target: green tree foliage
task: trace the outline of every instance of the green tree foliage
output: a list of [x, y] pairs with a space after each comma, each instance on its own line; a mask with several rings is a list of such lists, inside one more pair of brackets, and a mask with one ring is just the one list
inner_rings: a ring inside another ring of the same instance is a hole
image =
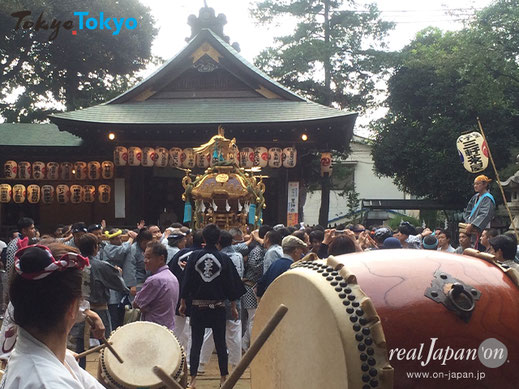
[[[437, 29], [429, 28], [419, 33], [413, 42], [399, 53], [398, 63], [388, 83], [389, 96], [387, 100], [388, 114], [372, 126], [376, 132], [373, 153], [376, 169], [382, 175], [392, 177], [400, 188], [415, 195], [427, 197], [462, 206], [473, 192], [471, 183], [474, 176], [465, 170], [459, 160], [455, 142], [461, 133], [478, 129], [476, 117], [480, 117], [498, 169], [510, 162], [511, 147], [518, 138], [519, 69], [517, 61], [519, 53], [519, 37], [517, 27], [519, 20], [519, 0], [500, 0], [478, 14], [474, 22], [461, 31], [444, 33]], [[493, 176], [490, 162], [485, 174]]]
[[[64, 107], [69, 110], [92, 105], [113, 97], [134, 83], [136, 73], [151, 61], [150, 47], [157, 31], [153, 25], [153, 19], [148, 8], [144, 6], [137, 0], [114, 1], [96, 0], [85, 2], [65, 1], [3, 0], [0, 10], [0, 109], [0, 115], [8, 122], [30, 122], [45, 119], [49, 113]], [[104, 17], [135, 18], [138, 23], [137, 29], [129, 30], [123, 27], [118, 35], [112, 35], [113, 30], [78, 30], [79, 18], [73, 13], [88, 11], [88, 17], [99, 18], [100, 12], [104, 12]], [[22, 20], [20, 28], [16, 29], [18, 18], [11, 15], [24, 9], [32, 14]], [[54, 40], [49, 40], [54, 32], [51, 26], [54, 19], [62, 22]], [[37, 21], [41, 13], [47, 27], [36, 30]], [[62, 25], [69, 20], [73, 20], [74, 28], [68, 30]], [[25, 21], [32, 21], [35, 25], [29, 29], [23, 29]], [[77, 30], [77, 35], [72, 35], [72, 30]]]
[[[255, 4], [251, 11], [260, 23], [268, 24], [284, 18], [297, 19], [297, 25], [293, 34], [276, 38], [276, 46], [265, 49], [256, 59], [255, 64], [261, 68], [284, 85], [310, 99], [325, 105], [333, 105], [354, 110], [363, 110], [374, 102], [377, 81], [381, 76], [387, 60], [387, 54], [379, 50], [384, 47], [384, 38], [394, 24], [382, 21], [376, 5], [372, 4], [363, 9], [356, 9], [354, 2], [347, 2], [340, 0], [264, 0]], [[348, 5], [353, 9], [346, 9]]]

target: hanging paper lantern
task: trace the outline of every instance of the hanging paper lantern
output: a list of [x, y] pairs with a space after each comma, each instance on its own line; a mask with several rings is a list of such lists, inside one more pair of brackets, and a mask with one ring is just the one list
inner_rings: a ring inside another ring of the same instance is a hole
[[31, 177], [31, 163], [26, 161], [23, 161], [18, 163], [18, 177], [21, 179], [30, 179]]
[[87, 166], [88, 178], [90, 180], [99, 180], [101, 176], [101, 165], [99, 162], [95, 161], [90, 161]]
[[325, 152], [321, 154], [320, 165], [321, 176], [324, 176], [325, 173], [329, 173], [327, 174], [330, 175], [332, 170], [332, 157], [331, 153]]
[[168, 165], [169, 153], [167, 149], [163, 147], [159, 147], [155, 149], [155, 152], [157, 157], [155, 161], [155, 166], [160, 167], [167, 167]]
[[100, 185], [98, 189], [99, 198], [99, 202], [104, 204], [110, 202], [111, 194], [111, 187], [108, 185]]
[[0, 184], [0, 203], [8, 203], [11, 201], [12, 189], [10, 185], [8, 184]]
[[13, 186], [13, 199], [15, 203], [24, 203], [26, 199], [26, 188], [24, 185], [18, 184]]
[[91, 185], [84, 185], [83, 188], [83, 201], [86, 203], [90, 203], [94, 202], [95, 198], [95, 186]]
[[115, 166], [114, 168], [114, 163], [110, 161], [103, 161], [101, 164], [101, 173], [102, 179], [109, 180], [107, 179], [112, 179], [114, 176], [114, 172]]
[[210, 154], [206, 154], [196, 153], [196, 167], [203, 169], [204, 169], [210, 166], [211, 157]]
[[297, 156], [297, 150], [293, 147], [288, 147], [283, 149], [283, 166], [286, 168], [292, 168], [296, 166]]
[[82, 202], [83, 198], [83, 187], [80, 185], [71, 185], [70, 188], [70, 199], [71, 203], [76, 204], [78, 204]]
[[4, 177], [7, 179], [15, 179], [17, 176], [18, 168], [18, 164], [14, 161], [10, 160], [5, 162], [4, 167]]
[[70, 197], [70, 193], [69, 188], [67, 185], [61, 184], [56, 186], [56, 194], [57, 202], [60, 204], [67, 204], [69, 201]]
[[240, 152], [240, 166], [246, 168], [250, 168], [254, 166], [254, 149], [253, 149], [249, 147], [244, 147]]
[[46, 168], [45, 162], [37, 161], [32, 163], [32, 174], [34, 179], [36, 180], [40, 180], [45, 178]]
[[43, 204], [51, 204], [54, 200], [54, 187], [51, 185], [43, 185], [41, 189], [41, 200]]
[[268, 163], [269, 156], [268, 149], [265, 147], [255, 147], [254, 150], [254, 166], [258, 166], [262, 168], [267, 167]]
[[240, 165], [240, 152], [236, 144], [233, 144], [228, 154], [228, 161], [238, 166]]
[[117, 166], [126, 166], [128, 163], [128, 150], [126, 147], [122, 146], [117, 146], [114, 151], [114, 164]]
[[141, 148], [137, 147], [130, 147], [128, 150], [128, 165], [131, 166], [141, 166], [142, 160], [142, 152]]
[[48, 180], [57, 180], [59, 179], [60, 165], [59, 163], [55, 162], [48, 162], [46, 166], [46, 176]]
[[183, 152], [181, 148], [177, 147], [173, 147], [169, 149], [169, 166], [172, 167], [182, 167], [182, 156]]
[[74, 166], [72, 163], [68, 162], [62, 162], [60, 165], [60, 178], [63, 180], [70, 180], [73, 178], [73, 174]]
[[269, 167], [274, 168], [280, 168], [282, 165], [282, 149], [277, 147], [274, 147], [269, 149], [269, 159], [268, 163]]
[[74, 168], [75, 172], [74, 176], [76, 180], [86, 180], [88, 176], [87, 167], [87, 162], [78, 161], [74, 163]]
[[40, 202], [40, 195], [41, 191], [40, 186], [34, 184], [30, 184], [27, 188], [28, 197], [27, 198], [29, 203], [34, 204], [36, 204]]
[[183, 167], [191, 169], [195, 167], [196, 163], [196, 158], [194, 150], [191, 148], [187, 148], [183, 150], [181, 158]]
[[466, 170], [472, 173], [477, 173], [485, 170], [488, 166], [489, 153], [487, 145], [482, 135], [477, 132], [472, 132], [472, 133], [461, 135], [457, 140], [456, 144], [461, 162]]
[[147, 167], [153, 167], [155, 163], [156, 158], [155, 149], [150, 147], [144, 147], [142, 150], [142, 160], [141, 162], [142, 166]]

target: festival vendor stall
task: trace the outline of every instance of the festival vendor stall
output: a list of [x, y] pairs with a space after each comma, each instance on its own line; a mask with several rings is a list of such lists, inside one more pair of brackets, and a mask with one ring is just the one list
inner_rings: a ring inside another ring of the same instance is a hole
[[190, 222], [197, 229], [211, 223], [217, 224], [220, 228], [227, 229], [234, 227], [239, 228], [245, 232], [249, 224], [256, 227], [262, 223], [262, 209], [266, 208], [264, 196], [265, 188], [263, 181], [264, 176], [258, 175], [260, 168], [245, 169], [238, 166], [238, 150], [234, 137], [232, 140], [225, 138], [223, 128], [219, 126], [218, 135], [213, 136], [209, 142], [193, 150], [200, 156], [210, 155], [210, 167], [201, 175], [197, 175], [194, 179], [190, 169], [186, 169], [186, 175], [181, 182], [185, 190], [182, 198], [185, 203], [184, 222]]

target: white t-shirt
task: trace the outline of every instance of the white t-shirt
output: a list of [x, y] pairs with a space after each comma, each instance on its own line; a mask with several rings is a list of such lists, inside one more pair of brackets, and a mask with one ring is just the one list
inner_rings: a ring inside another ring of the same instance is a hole
[[64, 364], [60, 362], [56, 356], [47, 346], [36, 339], [23, 329], [19, 327], [17, 343], [14, 350], [11, 355], [4, 375], [0, 384], [0, 389], [104, 389], [104, 387], [92, 376], [80, 367], [71, 353], [68, 350], [65, 359]]

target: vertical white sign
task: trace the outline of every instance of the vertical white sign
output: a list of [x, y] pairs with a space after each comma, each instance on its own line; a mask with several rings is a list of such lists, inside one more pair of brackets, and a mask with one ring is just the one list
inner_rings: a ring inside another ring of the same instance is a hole
[[125, 178], [116, 178], [114, 184], [114, 189], [115, 211], [115, 218], [125, 218]]
[[298, 205], [299, 191], [299, 182], [288, 182], [288, 192], [287, 215], [287, 226], [294, 226], [298, 224], [298, 209], [299, 203]]

